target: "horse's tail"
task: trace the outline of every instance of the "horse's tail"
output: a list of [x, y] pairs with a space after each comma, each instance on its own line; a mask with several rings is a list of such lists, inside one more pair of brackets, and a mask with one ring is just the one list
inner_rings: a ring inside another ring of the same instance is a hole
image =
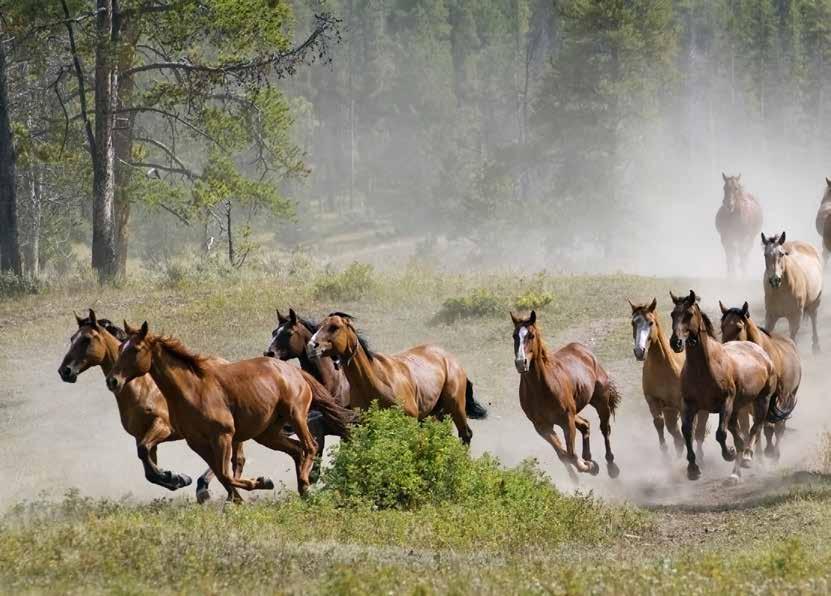
[[797, 400], [796, 393], [794, 393], [785, 406], [780, 406], [778, 397], [773, 397], [770, 399], [768, 411], [766, 417], [766, 422], [775, 423], [786, 421], [791, 415], [796, 406]]
[[348, 437], [351, 425], [357, 421], [357, 414], [351, 410], [340, 406], [325, 387], [312, 376], [304, 371], [301, 371], [312, 392], [312, 398], [310, 409], [318, 411], [322, 417], [323, 430], [326, 435], [335, 435], [343, 438]]
[[619, 405], [622, 399], [622, 396], [619, 391], [615, 383], [610, 379], [608, 381], [608, 404], [610, 412], [614, 416]]
[[465, 410], [467, 417], [473, 419], [483, 419], [487, 417], [488, 411], [483, 405], [475, 400], [474, 396], [473, 385], [471, 381], [468, 378], [466, 381]]

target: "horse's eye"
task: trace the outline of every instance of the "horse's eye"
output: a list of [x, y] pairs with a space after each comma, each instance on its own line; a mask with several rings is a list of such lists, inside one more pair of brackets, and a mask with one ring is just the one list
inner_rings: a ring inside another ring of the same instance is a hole
[[333, 333], [337, 331], [337, 326], [333, 324], [331, 324], [328, 329], [328, 330], [329, 333]]

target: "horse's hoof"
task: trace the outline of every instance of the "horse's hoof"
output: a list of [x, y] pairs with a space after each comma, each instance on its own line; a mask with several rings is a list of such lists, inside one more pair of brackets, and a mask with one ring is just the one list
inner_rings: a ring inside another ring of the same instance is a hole
[[736, 452], [735, 448], [731, 447], [722, 450], [722, 455], [724, 460], [730, 462], [734, 461], [736, 457]]
[[208, 488], [202, 488], [197, 490], [196, 495], [196, 499], [198, 504], [203, 504], [209, 500], [211, 496]]
[[726, 479], [724, 484], [727, 486], [735, 486], [739, 484], [740, 482], [740, 477], [737, 473], [733, 473]]
[[186, 487], [192, 484], [192, 478], [184, 474], [179, 474], [177, 480], [177, 489], [180, 488]]
[[607, 472], [610, 478], [614, 479], [618, 477], [620, 473], [619, 467], [613, 462], [607, 462]]
[[597, 462], [592, 460], [588, 460], [585, 462], [589, 465], [589, 469], [588, 471], [590, 475], [595, 476], [599, 474], [600, 467], [599, 466]]
[[765, 448], [764, 453], [765, 457], [769, 459], [777, 459], [777, 457], [776, 450], [771, 446], [769, 446]]
[[694, 464], [689, 464], [687, 470], [687, 475], [689, 480], [693, 481], [698, 480], [701, 476], [701, 471], [698, 465]]
[[265, 490], [273, 490], [275, 486], [273, 482], [270, 478], [260, 477], [257, 480], [260, 489]]

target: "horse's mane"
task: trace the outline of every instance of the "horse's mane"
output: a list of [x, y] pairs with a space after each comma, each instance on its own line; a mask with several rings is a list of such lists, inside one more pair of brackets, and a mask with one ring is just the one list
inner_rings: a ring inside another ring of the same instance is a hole
[[[121, 328], [117, 326], [109, 319], [97, 319], [96, 321], [97, 325], [103, 328], [121, 342], [128, 340], [128, 334]], [[79, 321], [79, 326], [92, 326], [93, 324], [92, 320], [88, 317]]]
[[[374, 352], [371, 349], [368, 341], [353, 325], [353, 329], [357, 337], [359, 343], [369, 360], [373, 360], [374, 356]], [[337, 311], [329, 314], [328, 316], [338, 316], [346, 319], [350, 321], [354, 320], [353, 316], [347, 313]], [[319, 328], [319, 324], [313, 330], [315, 333]]]
[[187, 365], [193, 372], [199, 376], [204, 375], [206, 368], [206, 364], [210, 359], [210, 357], [192, 351], [184, 345], [182, 341], [175, 337], [167, 335], [162, 336], [156, 336], [151, 339], [152, 343], [160, 346], [167, 352]]
[[535, 346], [534, 355], [534, 359], [544, 364], [549, 363], [549, 349], [539, 330], [539, 328], [534, 325], [536, 332], [536, 336], [537, 340]]
[[[735, 315], [744, 318], [744, 309], [735, 307], [726, 310], [722, 315], [722, 321], [729, 315]], [[757, 325], [754, 326], [766, 336], [770, 337], [771, 335], [770, 331], [764, 327]], [[749, 316], [747, 320], [751, 320]]]
[[706, 313], [698, 307], [699, 312], [702, 318], [707, 334], [712, 337], [716, 337], [715, 334], [713, 325], [710, 319]]

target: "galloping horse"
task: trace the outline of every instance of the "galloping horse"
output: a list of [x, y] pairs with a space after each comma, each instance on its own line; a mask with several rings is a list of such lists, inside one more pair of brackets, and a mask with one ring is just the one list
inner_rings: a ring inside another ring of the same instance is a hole
[[[182, 440], [171, 424], [166, 401], [150, 377], [140, 377], [127, 384], [115, 395], [122, 425], [126, 432], [136, 439], [137, 453], [148, 481], [172, 491], [192, 484], [191, 477], [159, 468], [157, 464], [157, 447], [160, 443]], [[86, 319], [75, 316], [78, 328], [70, 340], [71, 344], [59, 368], [59, 375], [64, 382], [75, 383], [78, 376], [90, 368], [100, 366], [105, 376], [110, 373], [117, 359], [120, 343], [126, 340], [126, 333], [106, 319], [98, 319], [91, 308]], [[209, 498], [208, 486], [213, 475], [209, 468], [197, 481], [197, 501], [202, 502]], [[245, 459], [241, 443], [234, 456], [234, 473], [241, 473]]]
[[[764, 428], [767, 442], [765, 453], [767, 457], [778, 459], [780, 455], [779, 445], [785, 429], [785, 421], [790, 415], [795, 407], [802, 374], [801, 361], [794, 341], [782, 335], [770, 333], [766, 330], [757, 326], [755, 322], [750, 316], [748, 303], [746, 301], [741, 308], [727, 308], [719, 300], [719, 304], [722, 314], [721, 327], [723, 341], [749, 341], [762, 347], [772, 360], [778, 381], [767, 418], [773, 422], [766, 424]], [[774, 433], [776, 440], [774, 444]]]
[[450, 415], [463, 442], [469, 445], [472, 433], [466, 418], [480, 419], [486, 417], [487, 410], [474, 399], [472, 384], [456, 358], [441, 348], [431, 345], [421, 345], [391, 356], [372, 352], [364, 339], [356, 332], [351, 315], [335, 312], [325, 318], [308, 342], [309, 356], [314, 359], [331, 358], [335, 366], [343, 369], [350, 387], [350, 407], [364, 409], [376, 400], [383, 407], [399, 406], [409, 415], [421, 419], [431, 415], [439, 417]]
[[[738, 341], [722, 344], [715, 339], [712, 323], [699, 307], [695, 293], [691, 289], [688, 297], [677, 297], [671, 294], [674, 305], [672, 313], [673, 332], [670, 341], [671, 348], [678, 353], [686, 349], [686, 359], [681, 375], [681, 388], [684, 405], [682, 428], [687, 450], [688, 467], [687, 472], [689, 480], [697, 480], [701, 474], [692, 445], [692, 426], [695, 415], [701, 410], [720, 414], [716, 437], [725, 460], [735, 462], [731, 480], [738, 481], [741, 476], [741, 465], [749, 465], [754, 445], [768, 414], [772, 396], [776, 390], [777, 380], [773, 362], [761, 347], [750, 342]], [[749, 433], [743, 433], [738, 424], [739, 412], [752, 404], [754, 420]], [[727, 428], [734, 438], [735, 449], [726, 444]]]
[[[680, 378], [685, 359], [683, 353], [677, 354], [670, 347], [668, 337], [662, 329], [656, 310], [657, 306], [657, 299], [653, 298], [652, 303], [641, 305], [629, 302], [632, 312], [632, 323], [634, 346], [633, 350], [636, 359], [643, 362], [642, 383], [643, 392], [657, 432], [661, 450], [665, 453], [667, 449], [664, 433], [665, 426], [672, 438], [678, 455], [683, 454], [684, 440], [679, 428], [679, 417], [683, 408]], [[697, 457], [703, 457], [702, 445], [705, 438], [708, 416], [708, 412], [699, 412], [696, 421], [695, 436]]]
[[[615, 386], [590, 350], [581, 344], [571, 343], [552, 353], [547, 349], [536, 323], [536, 313], [532, 310], [528, 319], [519, 318], [512, 313], [515, 365], [520, 375], [519, 395], [521, 407], [539, 435], [550, 444], [566, 467], [572, 479], [576, 481], [575, 467], [579, 472], [597, 475], [600, 466], [592, 459], [590, 447], [590, 424], [578, 413], [590, 403], [600, 416], [600, 427], [605, 443], [607, 470], [610, 477], [615, 478], [620, 474], [610, 446], [610, 418], [615, 412], [621, 398]], [[577, 430], [582, 434], [582, 457], [577, 457], [574, 447]], [[554, 426], [559, 426], [565, 434], [565, 449], [554, 431]]]
[[761, 208], [755, 197], [743, 189], [741, 182], [741, 173], [737, 176], [727, 176], [722, 172], [724, 183], [723, 202], [717, 213], [715, 223], [725, 251], [728, 275], [733, 275], [735, 271], [735, 261], [741, 261], [741, 268], [745, 270], [748, 255], [752, 248], [753, 238], [761, 232], [763, 216]]
[[[234, 446], [250, 438], [267, 447], [288, 453], [295, 461], [299, 493], [305, 494], [309, 485], [309, 474], [314, 462], [316, 446], [305, 421], [311, 404], [319, 410], [330, 427], [347, 432], [347, 419], [323, 387], [310, 376], [296, 367], [271, 358], [258, 358], [231, 363], [220, 363], [188, 350], [181, 341], [172, 337], [149, 334], [147, 321], [138, 330], [125, 325], [129, 339], [123, 344], [117, 361], [107, 378], [107, 387], [117, 393], [130, 381], [149, 373], [167, 400], [172, 420], [191, 448], [205, 460], [228, 492], [228, 500], [242, 501], [237, 489], [253, 490], [274, 488], [273, 482], [263, 477], [252, 479], [233, 477], [231, 470], [231, 456]], [[283, 429], [285, 422], [290, 422], [300, 441], [289, 438]]]
[[828, 215], [831, 215], [831, 178], [826, 178], [826, 187], [824, 195], [822, 199], [816, 216], [815, 223], [817, 231], [823, 240], [823, 254], [825, 261], [831, 253], [831, 220]]
[[781, 318], [787, 318], [791, 338], [795, 340], [804, 316], [810, 316], [812, 325], [812, 348], [815, 353], [820, 351], [819, 338], [817, 328], [817, 316], [822, 294], [823, 276], [823, 266], [821, 258], [816, 248], [808, 243], [799, 241], [787, 242], [785, 232], [767, 238], [761, 235], [766, 267], [764, 280], [765, 308], [766, 306], [765, 328], [773, 332], [776, 322]]

